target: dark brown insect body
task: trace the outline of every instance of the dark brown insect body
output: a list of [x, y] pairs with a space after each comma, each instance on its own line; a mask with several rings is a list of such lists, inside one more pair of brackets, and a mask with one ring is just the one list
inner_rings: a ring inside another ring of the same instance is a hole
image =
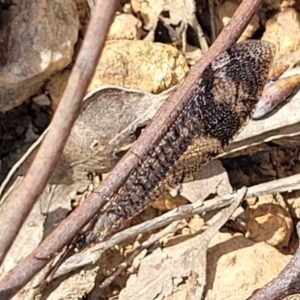
[[145, 208], [156, 198], [166, 192], [168, 186], [173, 186], [183, 182], [188, 175], [195, 172], [204, 164], [219, 154], [222, 150], [244, 127], [251, 117], [266, 82], [269, 70], [275, 51], [274, 46], [266, 42], [256, 41], [249, 41], [235, 45], [219, 56], [205, 71], [202, 80], [197, 83], [197, 87], [184, 108], [179, 112], [175, 122], [171, 124], [166, 133], [147, 155], [141, 158], [138, 167], [133, 170], [124, 184], [106, 207], [105, 212], [98, 217], [92, 231], [85, 236], [86, 243], [96, 240], [101, 240], [105, 239], [122, 228], [126, 222]]

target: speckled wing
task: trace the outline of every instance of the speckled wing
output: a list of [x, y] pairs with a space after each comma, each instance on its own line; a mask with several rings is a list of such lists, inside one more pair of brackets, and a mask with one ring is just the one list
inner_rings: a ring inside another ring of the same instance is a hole
[[140, 158], [138, 166], [134, 168], [111, 202], [112, 203], [105, 213], [99, 217], [92, 232], [87, 240], [91, 241], [97, 237], [101, 240], [105, 239], [111, 234], [121, 229], [127, 221], [140, 212], [156, 198], [165, 192], [168, 186], [181, 183], [187, 175], [196, 171], [205, 163], [222, 151], [223, 147], [229, 143], [242, 129], [251, 117], [266, 82], [270, 66], [274, 56], [275, 50], [272, 44], [260, 41], [247, 41], [233, 46], [215, 59], [209, 67], [207, 67], [201, 80], [197, 84], [188, 101], [162, 137], [145, 156]]

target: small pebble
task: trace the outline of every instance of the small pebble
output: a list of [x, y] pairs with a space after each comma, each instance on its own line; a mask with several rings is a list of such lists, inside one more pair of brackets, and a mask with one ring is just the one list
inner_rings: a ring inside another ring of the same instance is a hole
[[50, 100], [46, 94], [43, 94], [36, 96], [32, 98], [32, 101], [39, 106], [49, 106], [51, 105], [51, 101]]

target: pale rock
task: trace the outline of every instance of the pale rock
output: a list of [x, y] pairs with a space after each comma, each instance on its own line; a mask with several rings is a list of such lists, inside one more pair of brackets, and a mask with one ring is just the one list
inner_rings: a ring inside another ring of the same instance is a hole
[[185, 76], [189, 69], [185, 57], [175, 48], [169, 45], [158, 43], [154, 43], [142, 41], [116, 40], [106, 44], [101, 57], [99, 61], [92, 81], [87, 91], [92, 91], [103, 85], [114, 85], [132, 89], [136, 89], [148, 92], [159, 93], [179, 83]]
[[290, 260], [292, 256], [282, 254], [276, 249], [264, 242], [256, 243], [239, 234], [232, 235], [228, 233], [219, 233], [212, 239], [208, 252], [208, 263], [207, 261], [208, 271], [207, 284], [206, 288], [208, 292], [204, 300], [211, 300], [215, 299], [222, 300], [236, 300], [247, 299], [254, 291], [267, 283], [275, 277], [286, 265]]
[[142, 25], [141, 21], [134, 17], [133, 15], [129, 14], [121, 14], [116, 16], [113, 23], [110, 28], [108, 35], [107, 40], [115, 40], [124, 39], [133, 40], [137, 40], [141, 39], [142, 35]]
[[283, 204], [284, 202], [280, 194], [275, 197], [271, 194], [268, 195], [260, 196], [255, 204], [249, 206], [246, 210], [246, 222], [247, 236], [257, 242], [264, 241], [270, 245], [281, 248], [288, 246], [293, 229], [293, 222], [289, 212], [288, 208]]
[[274, 65], [284, 65], [288, 64], [291, 68], [300, 62], [300, 14], [296, 10], [292, 8], [288, 8], [278, 13], [266, 22], [266, 30], [263, 35], [262, 40], [268, 41], [276, 45], [276, 54], [275, 58]]
[[0, 46], [0, 111], [4, 112], [18, 105], [36, 93], [43, 83], [43, 81], [55, 72], [64, 69], [72, 60], [74, 46], [77, 40], [79, 25], [78, 14], [75, 4], [72, 0], [50, 0], [44, 1], [30, 0], [21, 1], [16, 5], [11, 6], [9, 10], [5, 12], [1, 15], [6, 24], [0, 28], [0, 38], [3, 42]]

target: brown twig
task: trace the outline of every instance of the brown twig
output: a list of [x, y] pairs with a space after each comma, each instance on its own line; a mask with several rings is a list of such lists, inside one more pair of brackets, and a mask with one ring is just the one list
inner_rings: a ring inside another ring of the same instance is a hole
[[[26, 258], [17, 265], [0, 283], [0, 298], [4, 300], [9, 299], [20, 289], [39, 271], [44, 267], [52, 256], [63, 248], [76, 234], [104, 205], [104, 198], [109, 198], [119, 190], [130, 173], [132, 169], [137, 167], [139, 161], [139, 157], [143, 157], [152, 147], [153, 143], [157, 143], [162, 135], [166, 132], [167, 128], [166, 123], [170, 124], [176, 117], [190, 97], [190, 96], [197, 84], [195, 84], [201, 77], [204, 71], [217, 56], [234, 44], [258, 9], [263, 0], [245, 0], [241, 4], [232, 18], [230, 23], [225, 27], [220, 35], [210, 49], [202, 59], [191, 71], [186, 79], [182, 84], [169, 99], [153, 120], [150, 126], [145, 130], [131, 150], [126, 154], [110, 173], [99, 187], [71, 214]], [[101, 7], [106, 16], [109, 16], [109, 12]], [[108, 0], [107, 4], [113, 2]], [[41, 174], [34, 174], [38, 177]], [[26, 196], [30, 193], [27, 191]]]
[[[198, 233], [202, 232], [199, 237], [200, 244], [195, 245], [196, 251], [198, 252], [199, 262], [201, 266], [201, 274], [197, 275], [201, 278], [200, 282], [204, 284], [201, 287], [201, 294], [202, 294], [206, 280], [206, 274], [207, 270], [205, 266], [207, 261], [206, 257], [209, 244], [211, 240], [222, 226], [225, 224], [240, 204], [244, 198], [247, 191], [248, 190], [244, 187], [239, 190], [233, 198], [235, 199], [226, 207], [221, 210], [221, 216], [215, 221], [202, 233], [203, 229], [199, 230]], [[150, 236], [150, 238], [141, 244], [125, 261], [121, 263], [113, 273], [107, 278], [103, 281], [99, 287], [99, 292], [103, 291], [107, 287], [111, 284], [116, 277], [131, 264], [135, 257], [143, 250], [148, 248], [157, 241], [161, 238], [167, 234], [175, 231], [180, 223], [179, 221], [174, 221], [165, 228], [159, 232]]]
[[149, 220], [137, 225], [128, 228], [116, 234], [109, 240], [99, 243], [83, 252], [74, 255], [67, 260], [58, 270], [54, 277], [55, 278], [66, 274], [77, 269], [93, 263], [101, 258], [102, 253], [109, 249], [130, 239], [140, 234], [148, 233], [168, 225], [173, 222], [189, 217], [196, 214], [201, 214], [230, 206], [237, 198], [236, 192], [222, 197], [219, 196], [204, 202], [201, 200], [194, 203], [181, 206], [153, 219]]
[[[176, 208], [164, 214], [153, 219], [131, 227], [124, 230], [114, 235], [110, 240], [99, 243], [83, 252], [74, 255], [68, 259], [66, 261], [58, 270], [54, 277], [55, 278], [66, 274], [77, 269], [93, 263], [99, 260], [101, 256], [105, 251], [134, 237], [140, 234], [153, 231], [163, 227], [177, 220], [180, 220], [196, 214], [200, 214], [225, 207], [229, 206], [235, 199], [235, 193], [233, 193], [202, 202], [203, 201], [199, 201]], [[300, 174], [299, 174], [256, 185], [248, 188], [246, 198], [255, 197], [266, 194], [280, 192], [286, 192], [300, 189]]]
[[[88, 31], [77, 60], [74, 66], [61, 101], [50, 125], [50, 129], [43, 142], [37, 154], [35, 159], [21, 184], [13, 193], [0, 219], [0, 235], [1, 239], [0, 248], [0, 262], [3, 260], [24, 221], [27, 217], [36, 200], [43, 190], [61, 154], [72, 127], [78, 115], [83, 97], [94, 72], [98, 60], [105, 43], [106, 37], [115, 12], [116, 1], [98, 1]], [[7, 295], [14, 293], [11, 290]], [[0, 298], [4, 299], [5, 295]]]

